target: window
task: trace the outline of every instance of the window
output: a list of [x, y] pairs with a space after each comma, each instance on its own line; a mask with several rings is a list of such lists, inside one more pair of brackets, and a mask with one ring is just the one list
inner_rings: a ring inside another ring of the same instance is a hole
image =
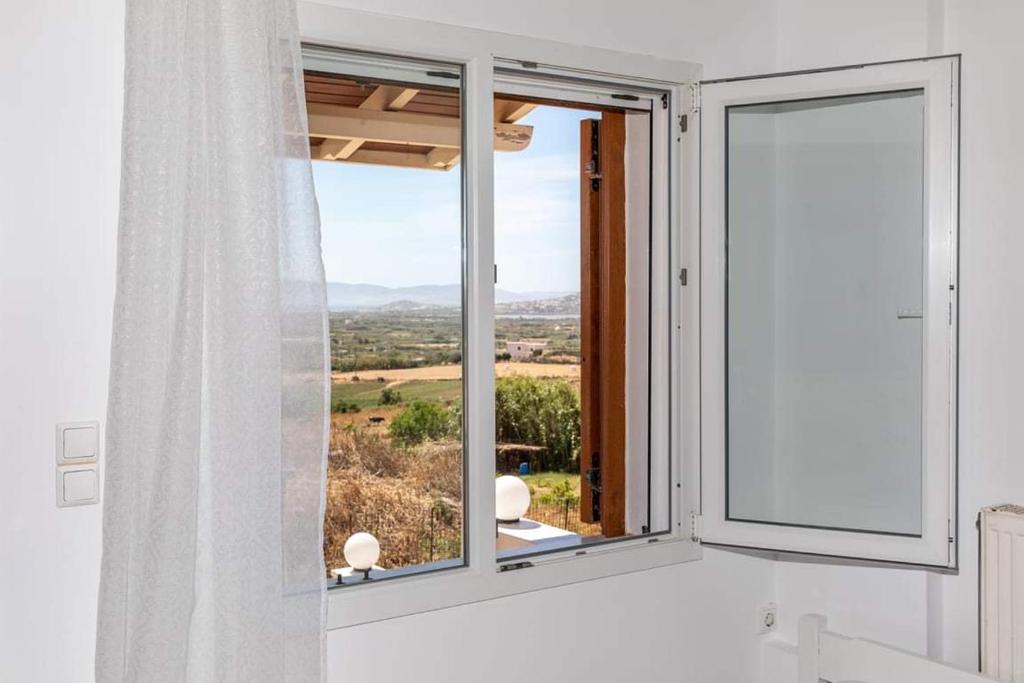
[[[311, 153], [322, 224], [323, 254], [327, 278], [331, 359], [331, 422], [324, 538], [325, 567], [340, 584], [460, 566], [464, 562], [463, 338], [463, 291], [460, 67], [357, 56], [323, 50], [307, 52], [305, 82]], [[366, 572], [349, 564], [345, 546], [366, 537], [355, 534], [371, 534], [379, 546], [379, 557]]]
[[[652, 179], [652, 129], [661, 100], [655, 92], [634, 94], [599, 86], [569, 88], [565, 80], [505, 76], [496, 82], [495, 120], [512, 118], [531, 127], [531, 143], [518, 154], [495, 154], [496, 367], [495, 395], [498, 555], [503, 560], [668, 531], [668, 474], [665, 459], [652, 464], [649, 401], [650, 396], [652, 183], [668, 183], [663, 173]], [[514, 507], [516, 487], [529, 492], [527, 509]]]
[[[667, 207], [652, 213], [652, 182], [666, 184], [664, 149], [655, 174], [652, 126], [666, 127], [667, 115], [654, 115], [658, 93], [629, 94], [594, 85], [582, 89], [512, 77], [503, 82], [494, 99], [495, 200], [495, 443], [497, 556], [498, 561], [669, 531], [668, 457], [651, 458], [650, 419], [652, 229], [665, 233]], [[464, 566], [465, 432], [479, 415], [465, 400], [463, 379], [464, 323], [460, 68], [453, 66], [311, 48], [306, 51], [306, 93], [311, 154], [321, 213], [331, 339], [331, 426], [324, 539], [325, 565], [341, 586]], [[529, 507], [514, 519], [503, 518], [501, 485], [508, 480], [529, 493]], [[380, 554], [370, 567], [355, 566], [350, 545], [371, 534]]]
[[[315, 41], [354, 49], [306, 47], [311, 134], [329, 277], [336, 282], [363, 281], [362, 304], [331, 305], [336, 440], [378, 438], [333, 460], [330, 486], [359, 486], [331, 499], [325, 551], [345, 583], [332, 594], [329, 627], [340, 627], [700, 558], [700, 544], [955, 568], [958, 58], [949, 57], [701, 83], [699, 66], [315, 5], [302, 13], [303, 34]], [[355, 531], [369, 531], [380, 540], [381, 556], [367, 575], [349, 568], [338, 548]]]
[[710, 542], [945, 567], [955, 566], [956, 262], [956, 57], [707, 84], [702, 87], [704, 211], [703, 304], [704, 383], [703, 540]]
[[[923, 326], [923, 239], [924, 95], [919, 88], [885, 93], [807, 99], [785, 103], [734, 105], [727, 109], [728, 158], [727, 365], [727, 518], [733, 520], [917, 536], [921, 535], [921, 445]], [[766, 175], [774, 178], [774, 192], [766, 199], [755, 189]]]

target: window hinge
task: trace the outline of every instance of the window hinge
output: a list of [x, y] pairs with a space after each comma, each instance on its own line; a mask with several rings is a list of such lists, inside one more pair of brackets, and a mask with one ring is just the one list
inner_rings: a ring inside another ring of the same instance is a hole
[[699, 113], [701, 105], [701, 97], [700, 82], [694, 82], [689, 84], [691, 107], [690, 113], [695, 115]]
[[692, 542], [701, 542], [701, 526], [702, 516], [695, 511], [691, 511], [690, 522], [690, 537]]
[[668, 93], [662, 93], [661, 96], [661, 100], [662, 108], [664, 109], [668, 109], [669, 103]]
[[591, 126], [591, 136], [590, 159], [585, 166], [585, 172], [590, 180], [592, 193], [600, 191], [600, 182], [602, 178], [600, 163], [600, 132], [599, 123], [595, 121]]
[[688, 129], [688, 122], [686, 113], [679, 115], [679, 127], [681, 133], [686, 133]]
[[499, 572], [505, 572], [529, 568], [534, 566], [532, 562], [526, 561], [522, 561], [520, 562], [505, 564], [499, 566]]
[[679, 274], [679, 281], [681, 286], [687, 286], [688, 280], [688, 268], [681, 268]]

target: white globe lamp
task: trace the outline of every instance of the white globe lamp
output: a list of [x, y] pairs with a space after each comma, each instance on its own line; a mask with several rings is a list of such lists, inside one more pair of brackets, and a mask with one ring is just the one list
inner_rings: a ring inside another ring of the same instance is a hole
[[365, 532], [357, 532], [349, 537], [344, 544], [343, 554], [347, 563], [356, 571], [363, 572], [364, 578], [368, 580], [370, 571], [378, 560], [380, 555], [380, 543], [372, 534]]
[[518, 477], [510, 475], [502, 475], [495, 480], [495, 491], [496, 517], [499, 523], [514, 523], [519, 521], [526, 513], [529, 508], [531, 500], [530, 492], [526, 483]]

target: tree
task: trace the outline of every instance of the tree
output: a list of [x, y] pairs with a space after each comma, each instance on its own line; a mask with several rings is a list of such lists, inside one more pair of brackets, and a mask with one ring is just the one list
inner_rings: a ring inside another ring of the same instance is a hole
[[543, 379], [524, 376], [498, 378], [495, 385], [496, 439], [501, 442], [541, 446], [545, 449], [539, 464], [542, 470], [578, 471], [578, 457], [580, 445], [580, 408], [579, 397], [570, 383], [557, 379]]

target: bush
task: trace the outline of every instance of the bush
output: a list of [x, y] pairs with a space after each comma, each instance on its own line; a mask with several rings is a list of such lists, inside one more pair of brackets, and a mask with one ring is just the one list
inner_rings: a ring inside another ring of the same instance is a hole
[[458, 434], [457, 422], [453, 417], [454, 411], [441, 405], [420, 400], [415, 400], [394, 418], [389, 427], [389, 433], [393, 440], [402, 445], [409, 446], [419, 444], [427, 440], [439, 440]]
[[334, 413], [358, 413], [361, 409], [358, 403], [351, 401], [347, 401], [343, 399], [338, 399], [332, 398], [331, 405], [331, 411]]
[[379, 403], [381, 405], [396, 405], [402, 402], [402, 398], [401, 393], [397, 390], [386, 386], [381, 392]]
[[546, 450], [540, 457], [539, 469], [554, 471], [578, 471], [578, 460], [580, 444], [580, 408], [579, 397], [571, 384], [563, 380], [514, 376], [497, 379], [495, 389], [496, 419], [496, 440], [502, 442], [541, 446]]

